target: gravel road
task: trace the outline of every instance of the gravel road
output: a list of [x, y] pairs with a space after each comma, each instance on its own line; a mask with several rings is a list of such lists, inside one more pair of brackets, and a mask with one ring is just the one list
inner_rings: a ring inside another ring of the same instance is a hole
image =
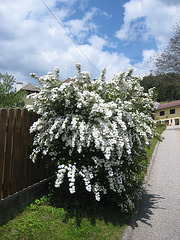
[[138, 214], [134, 218], [130, 226], [127, 228], [123, 237], [123, 240], [180, 240], [180, 127], [168, 127], [163, 134], [164, 138], [163, 142], [158, 143], [158, 145], [154, 153], [148, 175], [146, 185], [145, 183], [146, 192], [143, 197], [142, 203], [139, 205]]

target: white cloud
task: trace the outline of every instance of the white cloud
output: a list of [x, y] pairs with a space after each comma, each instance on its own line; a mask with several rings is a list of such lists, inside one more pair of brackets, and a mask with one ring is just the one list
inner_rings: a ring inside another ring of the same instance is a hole
[[177, 5], [175, 6], [180, 5], [180, 1], [178, 0], [159, 0], [162, 2], [167, 4], [168, 5]]
[[97, 26], [93, 21], [93, 17], [98, 14], [98, 10], [95, 8], [94, 8], [89, 11], [85, 13], [84, 17], [81, 19], [73, 19], [67, 22], [66, 23], [66, 24], [69, 28], [69, 33], [79, 41], [77, 42], [83, 43], [84, 39], [87, 37], [88, 33], [95, 31], [98, 27]]
[[[78, 48], [68, 36], [64, 30], [53, 17], [45, 6], [42, 1], [32, 0], [18, 0], [14, 1], [10, 0], [2, 0], [0, 3], [0, 15], [1, 19], [0, 26], [0, 73], [8, 72], [16, 77], [17, 81], [21, 81], [25, 83], [31, 82], [36, 85], [35, 80], [30, 79], [29, 75], [32, 71], [39, 75], [43, 75], [57, 66], [60, 68], [62, 81], [71, 76], [78, 75], [74, 64], [78, 61], [82, 63], [82, 69], [86, 71], [90, 71], [92, 78], [96, 78], [100, 76], [100, 72], [103, 67], [107, 67], [107, 80], [115, 73], [135, 67], [135, 74], [147, 72], [152, 68], [149, 60], [149, 56], [155, 54], [155, 50], [143, 50], [143, 61], [132, 65], [130, 60], [125, 54], [117, 53], [117, 43], [111, 37], [99, 32], [103, 24], [102, 19], [111, 19], [111, 15], [96, 8], [86, 8], [87, 4], [89, 0], [57, 0], [46, 1], [49, 7], [66, 30], [70, 32], [75, 39], [79, 41]], [[124, 23], [117, 35], [121, 40], [132, 41], [140, 37], [145, 41], [150, 37], [154, 37], [159, 44], [164, 44], [170, 35], [170, 28], [177, 19], [177, 12], [179, 8], [174, 6], [173, 4], [167, 5], [161, 0], [132, 0], [125, 4], [125, 10]], [[81, 17], [77, 14], [73, 17], [77, 9], [84, 9], [81, 13]], [[162, 12], [152, 5], [157, 3], [161, 8]], [[106, 50], [111, 47], [111, 51]], [[100, 23], [100, 17], [102, 18]]]
[[[180, 20], [180, 14], [179, 16], [180, 8], [180, 4], [176, 5], [177, 1], [149, 0], [132, 0], [124, 4], [125, 11], [124, 18], [124, 24], [122, 25], [120, 30], [116, 32], [116, 36], [121, 40], [126, 41], [132, 41], [136, 40], [140, 38], [145, 41], [149, 38], [155, 38], [158, 48], [164, 48], [167, 44], [169, 39], [172, 35], [172, 26]], [[171, 2], [171, 4], [168, 3]]]
[[[34, 80], [30, 80], [29, 73], [34, 72], [40, 75], [46, 74], [47, 71], [53, 71], [54, 66], [59, 66], [62, 73], [62, 79], [64, 80], [70, 76], [77, 74], [75, 67], [75, 62], [80, 61], [85, 70], [91, 71], [92, 75], [97, 77], [98, 75], [97, 71], [90, 63], [87, 58], [96, 66], [99, 71], [109, 62], [113, 59], [118, 59], [117, 55], [111, 58], [111, 53], [103, 53], [102, 49], [106, 42], [105, 40], [97, 36], [96, 38], [97, 42], [95, 45], [95, 35], [90, 37], [91, 45], [82, 45], [78, 48], [67, 35], [65, 31], [58, 24], [41, 1], [29, 0], [28, 3], [22, 0], [13, 1], [8, 1], [0, 4], [0, 14], [5, 24], [0, 24], [1, 35], [0, 38], [0, 49], [1, 53], [0, 58], [0, 73], [8, 72], [10, 74], [15, 75], [17, 81], [21, 81], [26, 83]], [[70, 21], [63, 20], [70, 14], [71, 5], [69, 9], [63, 8], [61, 9], [55, 8], [56, 1], [54, 0], [47, 6], [53, 10], [53, 12], [63, 25], [70, 26], [74, 34], [83, 38], [83, 34], [95, 31], [97, 26], [93, 23], [93, 18], [98, 12], [96, 8], [94, 8], [85, 13], [83, 18]], [[82, 50], [87, 57], [82, 54]], [[106, 62], [104, 59], [104, 54], [106, 57]], [[69, 1], [64, 1], [62, 2], [66, 3]], [[123, 59], [121, 56], [120, 60]], [[115, 62], [118, 60], [113, 60]]]
[[105, 45], [107, 45], [107, 41], [103, 38], [98, 37], [97, 35], [94, 35], [90, 37], [89, 41], [93, 47], [98, 49], [101, 50], [102, 50]]
[[154, 68], [154, 64], [153, 57], [157, 55], [157, 52], [153, 49], [149, 50], [143, 50], [143, 58], [142, 62], [135, 63], [133, 66], [134, 70], [134, 74], [137, 75], [146, 75], [144, 74], [148, 75], [151, 69], [152, 70]]
[[80, 8], [81, 10], [85, 10], [85, 9], [87, 6], [89, 2], [89, 0], [81, 0], [80, 3]]

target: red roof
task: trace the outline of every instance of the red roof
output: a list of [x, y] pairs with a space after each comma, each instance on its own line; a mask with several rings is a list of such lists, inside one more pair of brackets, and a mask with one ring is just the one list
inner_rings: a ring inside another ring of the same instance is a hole
[[170, 102], [162, 104], [160, 104], [156, 110], [166, 109], [167, 108], [171, 108], [176, 106], [180, 106], [180, 100], [178, 100], [176, 101]]

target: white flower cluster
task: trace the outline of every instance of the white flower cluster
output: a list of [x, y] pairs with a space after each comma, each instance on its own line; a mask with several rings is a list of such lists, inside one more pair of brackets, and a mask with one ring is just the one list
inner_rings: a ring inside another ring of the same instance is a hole
[[[57, 178], [55, 186], [60, 187], [66, 173], [69, 180], [69, 189], [71, 193], [75, 193], [75, 181], [78, 176], [82, 177], [84, 181], [86, 190], [90, 192], [94, 192], [96, 200], [100, 201], [100, 194], [107, 194], [112, 191], [120, 195], [127, 192], [127, 186], [132, 186], [132, 181], [137, 182], [137, 175], [135, 171], [137, 162], [133, 160], [138, 156], [141, 155], [144, 149], [149, 143], [154, 134], [152, 129], [153, 123], [150, 115], [152, 110], [152, 91], [148, 94], [143, 92], [143, 88], [140, 85], [141, 78], [131, 76], [132, 71], [115, 74], [111, 80], [105, 82], [105, 68], [98, 80], [92, 81], [88, 72], [81, 72], [80, 64], [78, 62], [77, 67], [79, 75], [71, 79], [71, 81], [64, 83], [59, 79], [59, 69], [55, 68], [55, 76], [50, 73], [43, 77], [33, 76], [37, 78], [42, 85], [41, 90], [38, 94], [31, 96], [35, 99], [33, 110], [42, 116], [31, 127], [31, 132], [35, 132], [34, 143], [34, 149], [31, 155], [32, 160], [35, 161], [38, 153], [49, 154], [53, 160], [58, 162], [58, 167]], [[127, 194], [127, 199], [131, 199], [128, 193]], [[127, 182], [129, 178], [130, 183]], [[132, 201], [128, 200], [132, 204]]]

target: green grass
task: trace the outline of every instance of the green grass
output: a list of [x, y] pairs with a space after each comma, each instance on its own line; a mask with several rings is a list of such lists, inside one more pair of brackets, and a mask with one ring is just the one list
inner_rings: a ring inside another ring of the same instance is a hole
[[34, 203], [27, 207], [13, 219], [6, 224], [0, 227], [0, 239], [42, 239], [40, 240], [49, 239], [59, 239], [66, 240], [74, 239], [72, 240], [81, 239], [94, 239], [98, 240], [107, 239], [121, 239], [122, 235], [130, 216], [123, 216], [120, 212], [106, 211], [100, 211], [96, 209], [91, 209], [91, 214], [85, 216], [81, 216], [80, 211], [72, 214], [71, 208], [69, 212], [63, 208], [58, 208], [49, 204], [47, 200], [37, 199]]
[[[156, 145], [158, 141], [158, 139], [154, 138], [152, 139], [151, 140], [151, 147], [150, 148], [146, 148], [146, 151], [148, 159], [150, 159], [151, 158]], [[166, 128], [166, 126], [165, 125], [161, 125], [156, 127], [156, 131], [158, 134], [162, 134], [162, 133]]]

